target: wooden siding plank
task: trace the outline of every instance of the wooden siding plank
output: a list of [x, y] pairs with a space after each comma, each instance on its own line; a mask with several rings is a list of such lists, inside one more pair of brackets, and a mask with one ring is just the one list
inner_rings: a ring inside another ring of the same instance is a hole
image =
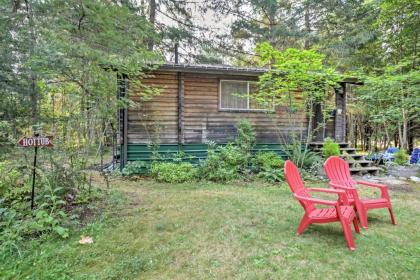
[[[219, 110], [219, 80], [258, 80], [254, 77], [234, 76], [209, 74], [183, 73], [183, 107], [178, 93], [180, 86], [176, 73], [157, 73], [144, 79], [142, 84], [159, 88], [162, 92], [149, 101], [143, 103], [137, 108], [128, 109], [129, 131], [128, 135], [130, 143], [150, 143], [150, 133], [154, 126], [161, 126], [160, 143], [202, 143], [210, 139], [219, 142], [225, 142], [233, 138], [236, 133], [236, 125], [239, 120], [245, 118], [252, 123], [257, 133], [258, 141], [267, 143], [271, 141], [278, 142], [279, 134], [287, 134], [293, 131], [298, 133], [307, 129], [307, 118], [303, 112], [299, 112], [293, 115], [293, 120], [290, 122], [285, 105], [276, 108], [275, 112], [231, 112]], [[136, 102], [140, 102], [140, 97], [132, 95], [131, 99]]]
[[176, 73], [155, 73], [152, 75], [148, 76], [142, 80], [142, 85], [149, 87], [154, 87], [160, 89], [160, 94], [154, 97], [149, 101], [141, 101], [141, 96], [137, 95], [145, 88], [139, 88], [132, 90], [130, 99], [136, 102], [141, 102], [138, 108], [129, 108], [128, 113], [128, 118], [129, 122], [128, 129], [128, 142], [132, 144], [151, 143], [152, 139], [159, 133], [154, 130], [158, 127], [160, 128], [159, 137], [161, 143], [177, 143], [178, 139], [178, 126], [177, 122], [178, 118], [178, 81]]

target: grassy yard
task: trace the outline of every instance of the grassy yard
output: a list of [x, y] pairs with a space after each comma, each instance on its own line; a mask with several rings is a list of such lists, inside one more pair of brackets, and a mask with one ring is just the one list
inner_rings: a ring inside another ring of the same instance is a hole
[[[347, 249], [339, 224], [313, 225], [299, 238], [295, 231], [304, 210], [292, 198], [287, 185], [265, 185], [261, 183], [240, 183], [224, 184], [196, 183], [173, 185], [144, 181], [119, 181], [113, 183], [114, 187], [127, 194], [126, 202], [115, 208], [101, 219], [76, 232], [67, 240], [46, 240], [42, 242], [30, 242], [20, 258], [9, 258], [0, 265], [0, 279], [11, 279], [341, 279], [420, 279], [420, 186], [392, 189], [391, 193], [398, 225], [392, 226], [386, 209], [372, 211], [369, 216], [370, 228], [355, 236], [356, 251], [352, 252]], [[81, 234], [93, 236], [95, 243], [90, 245], [78, 245], [78, 239]]]

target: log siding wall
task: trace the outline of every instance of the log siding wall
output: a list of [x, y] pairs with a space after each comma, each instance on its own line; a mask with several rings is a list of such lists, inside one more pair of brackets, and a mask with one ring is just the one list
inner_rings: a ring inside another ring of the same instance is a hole
[[[170, 144], [183, 143], [187, 144], [212, 142], [225, 143], [232, 140], [237, 132], [235, 126], [240, 119], [249, 119], [257, 133], [257, 142], [262, 143], [279, 143], [279, 137], [285, 137], [293, 132], [306, 135], [307, 125], [307, 118], [302, 111], [295, 113], [289, 117], [285, 106], [277, 106], [275, 112], [249, 111], [232, 111], [219, 109], [220, 95], [220, 80], [241, 80], [256, 81], [259, 77], [251, 76], [241, 76], [189, 73], [178, 74], [174, 72], [157, 72], [141, 81], [146, 85], [160, 88], [161, 94], [135, 108], [128, 108], [128, 144], [140, 144], [149, 143], [158, 138], [161, 144]], [[132, 89], [131, 100], [140, 101], [136, 95], [140, 90]], [[183, 96], [178, 99], [179, 85], [183, 85]], [[178, 107], [183, 103], [183, 111]], [[183, 78], [181, 84], [179, 81], [179, 77]]]

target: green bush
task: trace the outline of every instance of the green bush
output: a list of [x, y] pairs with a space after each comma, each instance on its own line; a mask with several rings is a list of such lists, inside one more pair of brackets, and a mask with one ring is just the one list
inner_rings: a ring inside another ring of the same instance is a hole
[[241, 151], [239, 147], [229, 144], [224, 147], [212, 148], [211, 146], [208, 151], [208, 156], [206, 160], [201, 164], [200, 169], [200, 177], [208, 180], [217, 182], [234, 180], [239, 178], [241, 173], [248, 173], [248, 158], [244, 156], [243, 152]]
[[399, 165], [403, 165], [406, 164], [409, 158], [409, 156], [406, 152], [406, 151], [402, 149], [395, 153], [394, 152], [395, 159], [395, 163]]
[[255, 167], [255, 171], [258, 172], [258, 177], [268, 182], [272, 183], [276, 182], [280, 182], [284, 180], [284, 170], [283, 172], [284, 161], [279, 155], [274, 152], [258, 152], [255, 157], [254, 161]]
[[146, 170], [147, 166], [144, 162], [140, 161], [130, 161], [131, 162], [127, 162], [126, 166], [123, 169], [121, 173], [122, 175], [127, 176], [137, 175], [142, 173]]
[[328, 158], [331, 156], [336, 156], [340, 155], [340, 151], [339, 144], [334, 142], [334, 140], [330, 138], [326, 138], [324, 141], [322, 151], [324, 158]]
[[[30, 238], [34, 238], [46, 234], [55, 234], [63, 238], [69, 237], [68, 227], [75, 215], [68, 216], [70, 212], [76, 211], [75, 204], [91, 203], [91, 189], [87, 187], [87, 181], [84, 169], [85, 162], [77, 158], [77, 153], [71, 154], [65, 153], [61, 150], [57, 152], [45, 150], [41, 159], [44, 164], [39, 164], [36, 170], [35, 203], [35, 208], [32, 212], [30, 208], [31, 202], [32, 169], [25, 160], [6, 161], [0, 162], [0, 245], [0, 254], [7, 252], [11, 253], [19, 250], [20, 243]], [[86, 198], [80, 200], [82, 192]]]
[[271, 168], [267, 167], [269, 168], [264, 168], [258, 173], [258, 177], [268, 182], [272, 183], [276, 182], [280, 182], [284, 181], [284, 172], [283, 168]]
[[68, 223], [68, 215], [61, 209], [65, 203], [58, 195], [60, 188], [52, 189], [49, 185], [45, 185], [41, 190], [40, 199], [37, 199], [36, 209], [32, 212], [29, 208], [29, 201], [19, 203], [15, 201], [11, 203], [3, 198], [0, 201], [0, 245], [0, 255], [7, 253], [19, 252], [19, 246], [22, 241], [28, 238], [33, 238], [48, 233], [53, 233], [63, 238], [69, 237], [69, 229], [64, 225]]
[[10, 121], [1, 121], [0, 119], [0, 144], [1, 142], [0, 149], [0, 160], [7, 158], [7, 156], [15, 146], [15, 143], [16, 139], [13, 139], [12, 134], [13, 136], [13, 130], [12, 125]]
[[234, 142], [222, 147], [215, 148], [214, 145], [209, 145], [208, 155], [206, 160], [201, 163], [199, 171], [200, 173], [200, 177], [211, 181], [222, 182], [237, 179], [241, 176], [247, 176], [251, 173], [252, 150], [254, 148], [256, 141], [256, 134], [250, 122], [246, 120], [240, 120], [237, 125], [237, 136]]
[[302, 146], [300, 142], [294, 140], [290, 144], [286, 146], [286, 150], [285, 151], [289, 159], [294, 162], [296, 166], [300, 169], [311, 170], [313, 170], [313, 167], [318, 165], [323, 162], [323, 159], [316, 153]]
[[31, 191], [30, 184], [30, 174], [27, 172], [23, 172], [26, 170], [14, 165], [9, 161], [0, 162], [0, 197], [4, 199], [4, 204], [9, 205], [15, 204], [29, 197]]
[[235, 142], [236, 146], [240, 148], [240, 149], [244, 154], [245, 156], [250, 157], [251, 157], [251, 151], [254, 147], [256, 142], [256, 134], [251, 124], [248, 120], [244, 119], [238, 122], [237, 127], [237, 137], [235, 138]]
[[284, 161], [279, 155], [274, 152], [258, 152], [255, 157], [254, 161], [257, 167], [257, 168], [261, 169], [265, 168], [271, 168], [275, 169], [276, 168], [281, 169], [284, 165]]
[[152, 178], [159, 182], [174, 183], [180, 183], [194, 180], [196, 177], [197, 171], [191, 163], [182, 163], [160, 162], [156, 162], [151, 165], [150, 173]]

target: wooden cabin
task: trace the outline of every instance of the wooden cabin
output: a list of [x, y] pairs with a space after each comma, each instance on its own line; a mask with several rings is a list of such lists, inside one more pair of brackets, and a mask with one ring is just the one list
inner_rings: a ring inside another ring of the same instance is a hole
[[[308, 118], [303, 110], [295, 112], [290, 116], [285, 106], [260, 105], [248, 97], [258, 89], [257, 81], [260, 75], [264, 73], [267, 69], [257, 68], [248, 68], [212, 65], [168, 64], [163, 64], [157, 69], [150, 72], [142, 79], [141, 83], [148, 87], [159, 89], [160, 93], [149, 100], [144, 102], [138, 102], [139, 106], [125, 108], [119, 111], [121, 159], [123, 167], [127, 161], [138, 160], [150, 161], [151, 153], [150, 144], [159, 144], [159, 150], [163, 153], [170, 153], [182, 151], [193, 156], [198, 159], [205, 158], [209, 141], [222, 144], [233, 140], [236, 134], [236, 125], [240, 119], [249, 119], [257, 134], [257, 149], [272, 150], [281, 153], [281, 140], [293, 133], [297, 135], [308, 135]], [[343, 87], [337, 91], [336, 97], [337, 112], [332, 123], [320, 130], [315, 137], [317, 141], [322, 141], [325, 136], [332, 136], [338, 141], [345, 141], [345, 81]], [[144, 87], [134, 86], [126, 79], [121, 79], [119, 89], [119, 96], [127, 96], [134, 101], [139, 101]], [[322, 121], [321, 112], [322, 108], [318, 105], [312, 128], [320, 127], [317, 121]]]

